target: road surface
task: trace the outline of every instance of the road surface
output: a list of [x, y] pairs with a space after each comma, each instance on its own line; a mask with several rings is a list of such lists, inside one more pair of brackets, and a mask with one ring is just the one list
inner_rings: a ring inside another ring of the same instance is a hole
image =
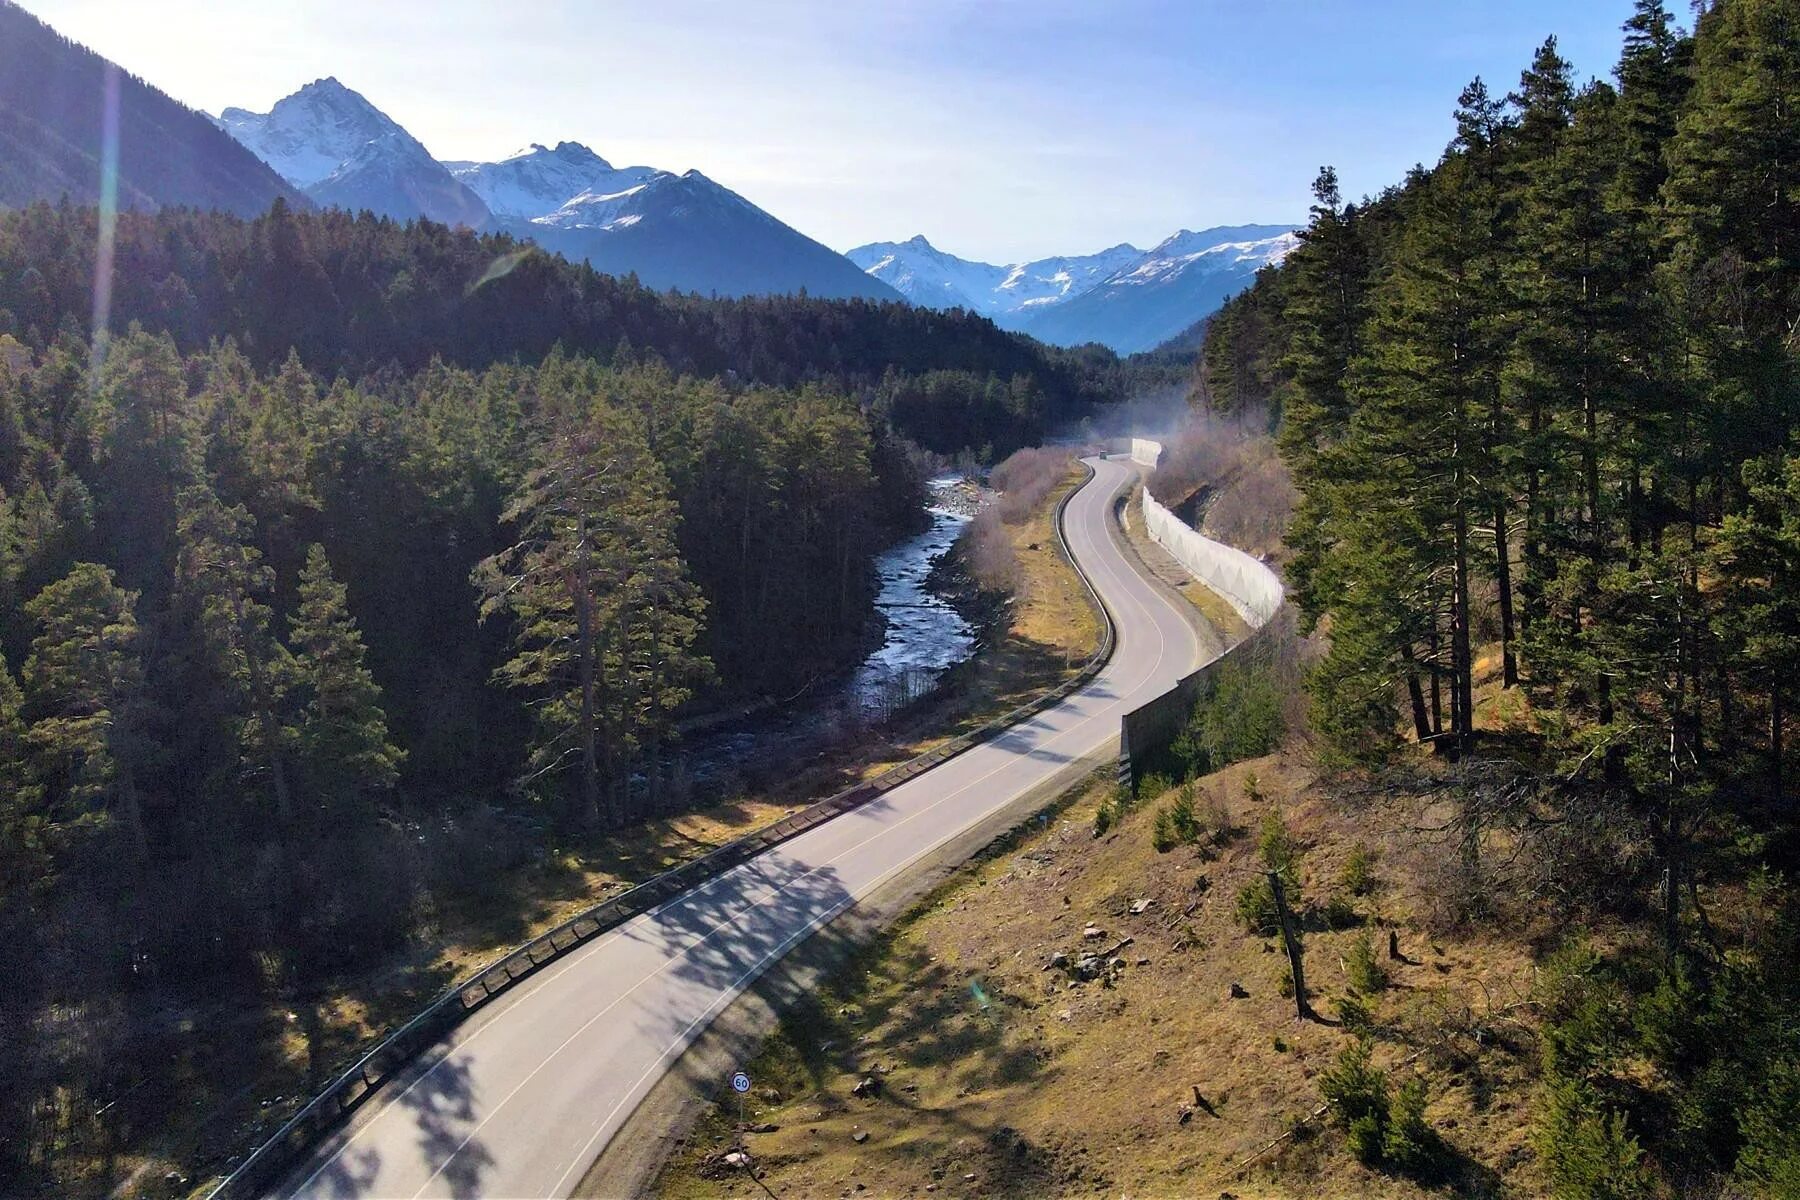
[[1071, 499], [1065, 510], [1066, 542], [1113, 615], [1118, 634], [1115, 655], [1093, 682], [1057, 706], [885, 793], [867, 805], [819, 826], [613, 930], [552, 964], [476, 1014], [441, 1049], [386, 1085], [352, 1121], [292, 1172], [276, 1195], [341, 1200], [368, 1197], [565, 1197], [646, 1093], [701, 1031], [754, 979], [809, 934], [959, 833], [1119, 738], [1121, 716], [1199, 666], [1200, 645], [1188, 618], [1126, 559], [1108, 528], [1115, 498], [1136, 476], [1126, 465], [1095, 459], [1095, 477]]

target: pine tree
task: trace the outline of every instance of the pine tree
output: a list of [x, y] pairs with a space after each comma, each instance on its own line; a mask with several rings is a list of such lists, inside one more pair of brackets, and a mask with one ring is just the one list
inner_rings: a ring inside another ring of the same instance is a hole
[[1280, 446], [1301, 495], [1285, 540], [1294, 553], [1288, 572], [1303, 609], [1314, 618], [1330, 606], [1330, 597], [1320, 594], [1315, 581], [1330, 542], [1331, 456], [1348, 432], [1353, 403], [1347, 387], [1351, 365], [1362, 352], [1362, 329], [1367, 317], [1367, 282], [1370, 266], [1355, 207], [1343, 203], [1334, 169], [1322, 168], [1313, 185], [1312, 220], [1283, 269], [1288, 278], [1284, 315], [1292, 330], [1281, 366], [1290, 381], [1283, 394]]
[[[1489, 331], [1494, 308], [1486, 266], [1491, 247], [1485, 224], [1488, 200], [1469, 157], [1455, 154], [1419, 190], [1396, 249], [1394, 268], [1376, 293], [1364, 354], [1353, 376], [1357, 408], [1341, 462], [1357, 480], [1356, 491], [1336, 503], [1340, 511], [1356, 510], [1334, 555], [1343, 580], [1333, 585], [1339, 595], [1347, 585], [1365, 589], [1371, 618], [1393, 626], [1402, 636], [1422, 631], [1430, 663], [1450, 685], [1446, 746], [1456, 752], [1469, 746], [1473, 730], [1471, 597], [1475, 522], [1492, 505], [1494, 476], [1488, 387], [1495, 383]], [[1385, 579], [1369, 568], [1399, 551], [1413, 565], [1402, 577]], [[1383, 545], [1402, 524], [1417, 532]], [[1394, 658], [1411, 651], [1409, 643], [1392, 646]]]
[[1635, 0], [1634, 12], [1624, 25], [1625, 43], [1615, 72], [1620, 94], [1616, 152], [1618, 160], [1613, 206], [1634, 226], [1646, 246], [1651, 240], [1658, 196], [1667, 174], [1664, 151], [1674, 134], [1678, 111], [1687, 86], [1688, 44], [1677, 35], [1663, 0]]
[[310, 809], [330, 817], [355, 817], [363, 813], [366, 802], [394, 787], [405, 754], [391, 743], [380, 699], [380, 690], [366, 666], [363, 638], [349, 611], [347, 589], [333, 577], [323, 546], [311, 545], [299, 582], [299, 604], [291, 619], [295, 697], [302, 705], [295, 756]]
[[106, 559], [117, 566], [124, 583], [155, 597], [167, 578], [173, 560], [178, 494], [199, 477], [199, 443], [179, 355], [170, 339], [153, 337], [136, 328], [110, 345], [97, 384], [92, 433], [100, 503], [99, 525], [108, 532]]
[[1618, 294], [1620, 328], [1625, 332], [1627, 350], [1609, 362], [1609, 374], [1618, 393], [1621, 420], [1611, 435], [1624, 482], [1617, 504], [1629, 555], [1651, 538], [1657, 505], [1654, 490], [1660, 448], [1671, 438], [1671, 414], [1687, 399], [1676, 385], [1673, 365], [1676, 322], [1669, 320], [1670, 304], [1658, 278], [1668, 250], [1662, 189], [1667, 177], [1666, 153], [1690, 84], [1691, 39], [1678, 35], [1661, 0], [1639, 0], [1625, 27], [1625, 45], [1615, 73], [1620, 85], [1610, 149], [1616, 168], [1606, 204], [1618, 231], [1613, 248], [1622, 269]]
[[[1518, 202], [1520, 227], [1533, 232], [1520, 240], [1504, 266], [1513, 336], [1511, 355], [1502, 374], [1502, 398], [1509, 408], [1522, 415], [1525, 427], [1520, 450], [1524, 518], [1521, 628], [1527, 630], [1542, 610], [1542, 589], [1550, 560], [1543, 542], [1559, 525], [1550, 511], [1546, 488], [1556, 489], [1560, 429], [1555, 424], [1569, 351], [1567, 341], [1581, 338], [1582, 324], [1569, 322], [1569, 278], [1584, 285], [1582, 253], [1591, 243], [1586, 219], [1574, 240], [1545, 237], [1545, 224], [1588, 215], [1599, 198], [1571, 192], [1561, 160], [1566, 159], [1574, 105], [1569, 65], [1557, 53], [1554, 37], [1545, 42], [1510, 100], [1520, 112], [1507, 165], [1509, 185]], [[1574, 304], [1587, 296], [1577, 289]]]
[[33, 887], [48, 871], [41, 789], [31, 768], [28, 729], [23, 710], [24, 698], [21, 688], [0, 657], [0, 913], [14, 899]]
[[[19, 595], [19, 579], [22, 567], [21, 542], [15, 507], [4, 486], [0, 484], [0, 619], [4, 619], [8, 628], [14, 627], [21, 599]], [[0, 652], [5, 652], [5, 639], [0, 636]]]
[[1662, 191], [1668, 206], [1670, 234], [1694, 267], [1728, 253], [1742, 262], [1751, 323], [1764, 328], [1786, 316], [1800, 278], [1800, 3], [1795, 0], [1736, 0], [1713, 5], [1701, 14], [1696, 31], [1692, 95], [1667, 146], [1668, 176]]
[[664, 734], [673, 709], [685, 698], [684, 682], [706, 667], [691, 651], [703, 606], [678, 557], [666, 480], [648, 450], [641, 427], [625, 414], [602, 403], [581, 421], [568, 421], [548, 439], [541, 465], [528, 472], [503, 517], [520, 534], [517, 543], [480, 564], [474, 575], [486, 617], [505, 610], [515, 621], [515, 655], [498, 671], [501, 682], [533, 694], [537, 731], [525, 783], [573, 774], [573, 813], [586, 825], [617, 824], [629, 817], [628, 800], [619, 795], [631, 761], [646, 742]]
[[287, 760], [293, 731], [285, 717], [284, 695], [291, 672], [290, 655], [271, 634], [271, 612], [265, 600], [273, 585], [273, 574], [250, 539], [254, 522], [242, 507], [224, 505], [209, 487], [197, 485], [184, 489], [176, 499], [180, 513], [174, 599], [195, 660], [213, 694], [203, 699], [223, 720], [237, 757], [237, 772], [245, 778], [265, 778], [281, 825], [290, 826], [295, 816]]
[[1617, 104], [1611, 89], [1596, 84], [1565, 107], [1560, 91], [1541, 101], [1555, 114], [1567, 113], [1566, 123], [1543, 143], [1540, 157], [1525, 161], [1521, 223], [1532, 235], [1521, 238], [1507, 278], [1518, 321], [1504, 380], [1508, 401], [1526, 414], [1525, 647], [1533, 686], [1570, 711], [1583, 711], [1604, 725], [1612, 720], [1611, 681], [1581, 646], [1590, 631], [1599, 577], [1617, 561], [1626, 538], [1623, 522], [1627, 484], [1645, 458], [1641, 432], [1649, 426], [1650, 414], [1632, 405], [1622, 364], [1639, 359], [1648, 335], [1632, 326], [1637, 317], [1630, 296], [1632, 230], [1607, 200], [1615, 169]]
[[1717, 780], [1704, 727], [1706, 682], [1715, 676], [1720, 660], [1715, 596], [1700, 585], [1701, 553], [1690, 538], [1669, 538], [1660, 549], [1646, 550], [1636, 566], [1619, 565], [1599, 578], [1595, 606], [1606, 614], [1584, 640], [1599, 670], [1618, 683], [1613, 692], [1616, 714], [1611, 724], [1586, 727], [1584, 735], [1592, 747], [1610, 753], [1619, 765], [1620, 784], [1656, 835], [1658, 854], [1663, 864], [1662, 897], [1663, 936], [1671, 965], [1681, 944], [1681, 913], [1691, 887], [1691, 843], [1712, 812]]
[[1743, 479], [1748, 501], [1743, 511], [1727, 515], [1711, 550], [1710, 572], [1726, 582], [1719, 615], [1721, 637], [1731, 648], [1739, 670], [1767, 699], [1767, 748], [1772, 792], [1779, 797], [1785, 785], [1786, 724], [1791, 712], [1792, 664], [1800, 662], [1800, 452], [1754, 460], [1744, 466]]
[[1695, 33], [1692, 88], [1666, 151], [1668, 174], [1662, 189], [1669, 256], [1662, 282], [1685, 339], [1683, 366], [1698, 421], [1681, 483], [1700, 498], [1713, 487], [1729, 488], [1733, 465], [1783, 443], [1792, 420], [1793, 371], [1790, 355], [1795, 297], [1800, 294], [1800, 0], [1745, 0], [1715, 5], [1700, 15]]
[[[1461, 93], [1456, 118], [1458, 133], [1451, 150], [1464, 169], [1449, 172], [1447, 183], [1454, 188], [1468, 229], [1466, 241], [1453, 253], [1466, 326], [1456, 346], [1454, 372], [1468, 388], [1479, 430], [1479, 446], [1465, 479], [1482, 493], [1479, 501], [1494, 548], [1494, 581], [1500, 625], [1503, 686], [1513, 687], [1518, 681], [1511, 544], [1511, 515], [1521, 458], [1516, 413], [1504, 404], [1500, 379], [1505, 346], [1510, 339], [1510, 317], [1502, 283], [1512, 213], [1511, 192], [1505, 181], [1505, 142], [1513, 132], [1505, 115], [1505, 101], [1492, 96], [1479, 76]], [[1552, 38], [1540, 51], [1533, 71], [1552, 79], [1562, 67]]]
[[1800, 1111], [1800, 1064], [1790, 1060], [1776, 1066], [1761, 1095], [1748, 1105], [1741, 1119], [1744, 1142], [1736, 1164], [1736, 1176], [1750, 1196], [1763, 1200], [1775, 1200], [1800, 1194], [1800, 1129], [1792, 1119], [1795, 1111]]
[[26, 713], [32, 718], [28, 736], [49, 806], [49, 822], [66, 834], [104, 825], [109, 815], [117, 817], [129, 845], [140, 859], [146, 856], [148, 844], [137, 778], [146, 757], [141, 738], [143, 680], [134, 594], [117, 587], [110, 568], [83, 562], [28, 602], [26, 613], [39, 629], [25, 665]]

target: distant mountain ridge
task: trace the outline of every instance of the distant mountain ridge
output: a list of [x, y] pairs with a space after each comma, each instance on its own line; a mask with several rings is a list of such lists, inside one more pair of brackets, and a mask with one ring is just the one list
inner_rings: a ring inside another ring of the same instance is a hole
[[1002, 266], [957, 257], [933, 246], [922, 234], [903, 242], [877, 242], [854, 248], [845, 255], [871, 275], [889, 283], [913, 302], [940, 308], [962, 307], [994, 317], [1003, 327], [1019, 328], [1033, 309], [1062, 302], [1082, 292], [1143, 255], [1142, 250], [1125, 243], [1091, 255], [1059, 256]]
[[321, 206], [370, 211], [399, 219], [423, 216], [442, 223], [482, 229], [491, 216], [482, 199], [435, 160], [424, 146], [361, 95], [331, 77], [315, 81], [276, 103], [267, 114], [259, 114], [235, 107], [223, 110], [217, 124]]
[[539, 219], [586, 195], [616, 193], [640, 185], [659, 172], [647, 167], [616, 168], [583, 144], [565, 141], [551, 148], [537, 143], [500, 162], [447, 162], [442, 164], [458, 179], [470, 187], [497, 218]]
[[400, 220], [423, 216], [448, 224], [509, 233], [616, 275], [634, 274], [648, 286], [727, 296], [800, 292], [822, 297], [900, 300], [894, 289], [699, 172], [675, 173], [646, 166], [617, 168], [580, 143], [535, 144], [500, 162], [438, 161], [397, 122], [333, 77], [309, 83], [262, 114], [228, 107], [216, 121], [319, 205], [368, 210]]
[[1094, 341], [1126, 354], [1154, 349], [1219, 309], [1228, 298], [1250, 286], [1261, 268], [1278, 264], [1298, 245], [1298, 237], [1290, 226], [1253, 225], [1181, 232], [1164, 241], [1137, 261], [1062, 305], [1035, 313], [1024, 331], [1052, 344], [1071, 345]]
[[278, 196], [303, 205], [298, 192], [255, 156], [213, 127], [209, 119], [60, 35], [9, 0], [0, 0], [0, 205], [23, 206], [39, 200], [55, 202], [65, 196], [80, 204], [97, 204], [101, 194], [104, 133], [103, 102], [112, 76], [118, 95], [116, 198], [122, 208], [185, 206], [251, 215], [265, 211]]
[[1004, 267], [950, 255], [917, 236], [905, 242], [877, 242], [851, 249], [846, 256], [870, 274], [889, 283], [912, 302], [938, 308], [964, 307], [988, 315], [1003, 326], [1061, 346], [1100, 342], [1123, 354], [1153, 349], [1205, 319], [1231, 295], [1249, 285], [1260, 267], [1280, 262], [1296, 243], [1293, 225], [1243, 225], [1178, 232], [1148, 252], [1125, 243], [1091, 255], [1052, 257]]

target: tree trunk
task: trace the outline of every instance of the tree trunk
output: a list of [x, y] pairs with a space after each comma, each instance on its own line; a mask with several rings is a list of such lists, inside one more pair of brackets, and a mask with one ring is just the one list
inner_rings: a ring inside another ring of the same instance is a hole
[[638, 689], [633, 665], [630, 620], [633, 599], [627, 598], [618, 607], [618, 627], [614, 634], [620, 648], [617, 686], [619, 693], [619, 720], [618, 739], [622, 769], [616, 772], [615, 784], [618, 800], [613, 817], [616, 824], [624, 825], [640, 816], [632, 785], [632, 748], [640, 731], [636, 723]]
[[1415, 656], [1411, 643], [1407, 642], [1402, 645], [1402, 657], [1406, 664], [1406, 684], [1418, 742], [1423, 746], [1430, 741], [1432, 730], [1419, 677]]
[[1304, 975], [1302, 948], [1293, 930], [1292, 921], [1285, 897], [1284, 886], [1278, 871], [1269, 871], [1268, 876], [1279, 916], [1285, 947], [1289, 960], [1298, 1020], [1314, 1019], [1316, 1015], [1308, 1004]]
[[1528, 634], [1533, 620], [1538, 616], [1543, 602], [1543, 584], [1544, 558], [1541, 540], [1545, 523], [1541, 511], [1541, 470], [1538, 458], [1542, 436], [1543, 418], [1541, 404], [1533, 401], [1530, 408], [1528, 426], [1530, 442], [1525, 492], [1525, 524], [1522, 557], [1525, 577], [1521, 585], [1521, 603], [1518, 623], [1521, 634]]
[[240, 591], [233, 598], [233, 611], [241, 646], [251, 678], [252, 698], [260, 728], [262, 749], [268, 760], [279, 822], [284, 826], [291, 826], [294, 817], [292, 799], [286, 775], [284, 756], [280, 751], [273, 697], [268, 682], [265, 665], [247, 637], [247, 620], [244, 597]]
[[1637, 571], [1641, 560], [1643, 531], [1642, 508], [1642, 490], [1641, 467], [1634, 460], [1627, 484], [1627, 517], [1629, 552], [1626, 566], [1628, 570]]
[[141, 863], [148, 860], [147, 836], [143, 819], [141, 802], [137, 790], [134, 776], [129, 766], [122, 766], [120, 771], [121, 783], [119, 791], [120, 806], [123, 811], [123, 821], [134, 856]]
[[1438, 613], [1433, 612], [1430, 623], [1430, 699], [1432, 735], [1434, 739], [1441, 736], [1443, 731], [1443, 703], [1442, 690], [1441, 642]]
[[665, 663], [662, 651], [660, 612], [662, 600], [660, 596], [651, 607], [649, 619], [649, 669], [647, 675], [648, 694], [647, 713], [649, 722], [646, 766], [649, 810], [653, 816], [660, 816], [663, 811], [661, 760], [663, 725], [662, 701]]
[[1781, 680], [1776, 678], [1771, 687], [1770, 706], [1769, 740], [1771, 759], [1771, 778], [1773, 794], [1778, 803], [1782, 800], [1784, 783], [1784, 710]]
[[[587, 567], [584, 559], [577, 567], [574, 580], [574, 600], [577, 623], [578, 683], [580, 693], [581, 787], [581, 821], [589, 828], [597, 828], [601, 822], [600, 779], [597, 746], [596, 664], [597, 648]], [[578, 525], [578, 536], [585, 547], [586, 523], [583, 517]]]
[[1454, 748], [1459, 754], [1470, 746], [1473, 733], [1472, 660], [1469, 601], [1468, 523], [1466, 513], [1459, 503], [1454, 519], [1454, 578], [1453, 582], [1451, 646], [1452, 668], [1453, 730]]
[[1502, 683], [1505, 688], [1515, 687], [1518, 682], [1517, 660], [1514, 644], [1514, 613], [1511, 572], [1511, 564], [1505, 505], [1496, 504], [1493, 515], [1493, 529], [1496, 545], [1496, 581], [1501, 628], [1502, 652]]

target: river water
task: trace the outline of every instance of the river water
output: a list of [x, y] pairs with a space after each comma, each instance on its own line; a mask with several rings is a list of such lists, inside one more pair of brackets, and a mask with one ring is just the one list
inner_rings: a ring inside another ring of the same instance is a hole
[[945, 599], [929, 590], [928, 579], [933, 567], [945, 556], [972, 518], [973, 497], [959, 476], [947, 475], [929, 480], [931, 528], [884, 551], [876, 561], [879, 589], [875, 604], [885, 621], [884, 643], [867, 657], [847, 684], [847, 694], [871, 714], [883, 715], [927, 693], [944, 671], [972, 655], [976, 642], [975, 630]]
[[835, 743], [857, 740], [869, 729], [930, 692], [948, 669], [972, 656], [976, 648], [976, 632], [957, 610], [929, 588], [929, 577], [973, 517], [980, 493], [959, 476], [947, 475], [929, 480], [929, 528], [882, 551], [874, 564], [879, 586], [875, 604], [884, 621], [883, 641], [848, 675], [792, 700], [707, 733], [691, 733], [677, 750], [685, 776], [695, 785], [728, 790], [748, 772], [765, 773], [773, 764], [803, 762]]

